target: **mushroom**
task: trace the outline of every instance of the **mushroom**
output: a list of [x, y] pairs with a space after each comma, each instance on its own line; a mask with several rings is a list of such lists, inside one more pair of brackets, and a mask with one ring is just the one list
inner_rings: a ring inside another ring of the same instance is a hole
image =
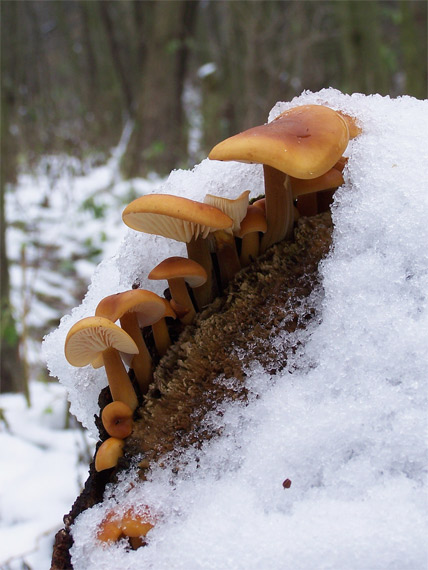
[[316, 178], [330, 170], [342, 155], [349, 141], [348, 121], [338, 113], [327, 107], [320, 105], [303, 105], [284, 112], [270, 123], [252, 128], [223, 141], [213, 148], [209, 155], [210, 159], [261, 163], [264, 167], [267, 227], [267, 231], [262, 240], [262, 250], [283, 239], [291, 236], [294, 218], [292, 190], [287, 174], [296, 178], [310, 179]]
[[166, 318], [172, 318], [176, 320], [177, 316], [170, 303], [167, 299], [161, 299], [164, 303], [165, 308], [165, 312], [163, 316], [156, 322], [152, 324], [152, 328], [155, 345], [158, 353], [161, 357], [166, 353], [171, 344], [171, 340], [166, 321]]
[[217, 230], [230, 228], [233, 222], [231, 218], [213, 206], [185, 198], [166, 194], [150, 194], [138, 198], [129, 204], [125, 209], [122, 216], [124, 223], [135, 230], [171, 238], [186, 243], [189, 258], [201, 264], [207, 272], [207, 280], [205, 284], [194, 291], [199, 310], [214, 298], [212, 276], [213, 270], [210, 247], [207, 239], [210, 232]]
[[220, 288], [224, 289], [228, 283], [241, 268], [241, 266], [237, 252], [234, 236], [239, 229], [241, 222], [246, 215], [249, 199], [250, 191], [244, 191], [237, 199], [231, 199], [210, 194], [205, 195], [204, 202], [218, 208], [233, 220], [232, 228], [223, 230], [218, 230], [213, 232], [213, 236], [216, 244], [216, 252], [220, 276]]
[[71, 365], [79, 367], [85, 366], [96, 360], [101, 353], [107, 377], [112, 399], [122, 401], [134, 411], [138, 405], [138, 400], [131, 382], [118, 351], [128, 354], [138, 354], [138, 348], [132, 338], [123, 330], [108, 319], [96, 316], [83, 318], [72, 326], [66, 338], [65, 345], [65, 357]]
[[110, 437], [104, 441], [98, 449], [95, 459], [95, 470], [99, 472], [116, 466], [120, 457], [124, 456], [123, 455], [124, 440], [114, 437]]
[[101, 417], [103, 425], [109, 435], [116, 438], [124, 439], [131, 434], [133, 427], [133, 412], [129, 406], [120, 401], [114, 401], [105, 406], [102, 411]]
[[247, 214], [241, 223], [239, 231], [235, 235], [241, 239], [241, 243], [240, 262], [243, 268], [247, 266], [258, 257], [260, 246], [260, 232], [266, 232], [267, 226], [266, 218], [263, 209], [255, 205], [250, 205], [247, 209]]
[[95, 312], [96, 316], [104, 317], [114, 322], [119, 319], [122, 327], [131, 337], [134, 341], [138, 348], [138, 354], [135, 354], [131, 362], [131, 367], [134, 371], [138, 384], [143, 395], [148, 392], [148, 387], [152, 380], [152, 359], [143, 338], [140, 328], [151, 325], [162, 317], [165, 311], [165, 307], [162, 298], [155, 293], [150, 291], [139, 289], [135, 289], [111, 295], [101, 300], [98, 305]]
[[166, 259], [159, 264], [149, 273], [148, 278], [152, 280], [158, 280], [167, 279], [171, 295], [176, 304], [183, 306], [186, 310], [186, 314], [180, 317], [181, 322], [186, 325], [191, 323], [195, 316], [196, 312], [187, 289], [186, 282], [191, 288], [199, 287], [205, 283], [207, 279], [207, 274], [204, 268], [198, 263], [190, 259], [182, 257], [171, 257]]
[[130, 538], [145, 537], [154, 526], [155, 521], [148, 508], [144, 506], [142, 513], [138, 512], [131, 506], [123, 515], [118, 515], [115, 511], [110, 511], [102, 521], [99, 529], [97, 533], [97, 538], [101, 541], [105, 542], [110, 541], [117, 541], [120, 537], [125, 536]]
[[308, 216], [317, 214], [327, 209], [333, 193], [329, 192], [326, 200], [324, 200], [325, 196], [323, 192], [330, 190], [336, 189], [344, 183], [342, 172], [334, 167], [319, 177], [312, 179], [301, 179], [289, 176], [293, 197], [295, 199], [297, 199], [297, 207], [301, 215]]

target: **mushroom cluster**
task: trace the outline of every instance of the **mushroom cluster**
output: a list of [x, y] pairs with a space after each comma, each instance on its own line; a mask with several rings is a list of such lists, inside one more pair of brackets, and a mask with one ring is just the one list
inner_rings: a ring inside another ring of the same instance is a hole
[[[335, 189], [343, 183], [342, 173], [347, 160], [343, 155], [350, 139], [361, 132], [352, 118], [321, 105], [305, 105], [287, 110], [270, 123], [252, 128], [229, 138], [214, 147], [208, 157], [213, 160], [261, 163], [264, 169], [265, 197], [249, 204], [249, 189], [233, 200], [208, 194], [202, 202], [167, 194], [150, 194], [135, 199], [123, 210], [123, 222], [132, 229], [186, 243], [188, 257], [171, 257], [160, 262], [147, 276], [152, 280], [164, 280], [169, 284], [164, 298], [149, 290], [135, 289], [108, 296], [100, 301], [93, 316], [82, 319], [71, 328], [65, 341], [65, 357], [74, 366], [105, 367], [112, 402], [102, 408], [101, 419], [108, 437], [98, 448], [95, 460], [96, 471], [114, 468], [123, 454], [124, 441], [132, 432], [134, 414], [152, 382], [154, 369], [153, 358], [159, 359], [164, 356], [172, 342], [171, 333], [193, 323], [195, 315], [222, 293], [238, 271], [248, 266], [270, 246], [284, 239], [291, 239], [294, 223], [300, 215], [313, 215], [327, 209]], [[115, 536], [145, 536], [148, 527], [138, 525], [133, 517], [135, 529], [128, 533], [129, 522], [108, 520], [100, 537], [109, 536], [109, 528]]]

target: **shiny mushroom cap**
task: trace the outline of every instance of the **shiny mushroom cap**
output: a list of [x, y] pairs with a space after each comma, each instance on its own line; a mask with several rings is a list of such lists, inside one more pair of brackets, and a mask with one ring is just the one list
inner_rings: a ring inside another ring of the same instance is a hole
[[320, 105], [305, 105], [287, 110], [270, 123], [252, 128], [229, 138], [215, 146], [209, 154], [209, 159], [224, 160], [233, 160], [267, 165], [295, 177], [308, 179], [315, 178], [323, 174], [333, 167], [336, 162], [342, 155], [350, 139], [348, 124], [346, 120], [338, 113], [328, 107]]
[[113, 401], [105, 406], [102, 411], [102, 423], [108, 434], [112, 437], [123, 439], [127, 437], [131, 434], [133, 427], [133, 411], [126, 403], [119, 401]]
[[95, 470], [98, 472], [114, 467], [117, 465], [119, 458], [123, 456], [123, 451], [124, 443], [123, 439], [121, 439], [114, 437], [110, 437], [102, 443], [97, 452], [95, 458]]
[[200, 202], [177, 196], [166, 194], [149, 194], [136, 199], [127, 206], [122, 215], [124, 223], [133, 229], [143, 232], [162, 236], [186, 243], [201, 236], [205, 238], [212, 231], [219, 229], [224, 229], [232, 227], [232, 219], [217, 208]]
[[134, 289], [111, 295], [101, 300], [96, 309], [95, 316], [102, 316], [114, 322], [119, 319], [127, 312], [133, 312], [137, 314], [139, 324], [141, 327], [148, 326], [157, 321], [164, 316], [165, 306], [162, 298], [154, 292], [141, 289]]
[[166, 259], [159, 264], [149, 273], [148, 278], [154, 280], [167, 280], [181, 278], [185, 280], [191, 288], [199, 287], [205, 283], [207, 279], [207, 274], [204, 268], [198, 263], [190, 259], [182, 257], [171, 257]]
[[204, 202], [219, 209], [230, 217], [233, 221], [232, 231], [235, 233], [239, 230], [240, 224], [246, 214], [249, 201], [249, 197], [250, 191], [244, 191], [237, 199], [231, 199], [219, 196], [208, 194], [205, 197]]
[[138, 354], [138, 349], [135, 343], [129, 335], [122, 329], [106, 318], [96, 316], [83, 318], [72, 326], [66, 338], [65, 345], [65, 357], [70, 364], [77, 367], [81, 367], [92, 363], [98, 356], [101, 353], [108, 348], [113, 348], [121, 352], [129, 354]]

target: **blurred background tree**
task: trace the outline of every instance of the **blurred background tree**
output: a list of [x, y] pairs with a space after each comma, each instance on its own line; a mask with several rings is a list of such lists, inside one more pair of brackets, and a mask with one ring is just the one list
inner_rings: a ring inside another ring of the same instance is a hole
[[133, 127], [121, 165], [124, 178], [145, 176], [152, 171], [165, 175], [175, 167], [189, 167], [203, 158], [217, 141], [266, 120], [268, 111], [277, 100], [289, 100], [306, 89], [314, 91], [331, 86], [348, 93], [357, 92], [396, 96], [406, 94], [421, 98], [427, 97], [427, 2], [423, 0], [374, 0], [306, 1], [124, 0], [120, 1], [100, 0], [1, 0], [2, 130], [1, 201], [2, 246], [1, 251], [2, 287], [2, 361], [9, 363], [2, 368], [2, 390], [21, 389], [18, 341], [10, 308], [7, 261], [4, 239], [5, 218], [3, 204], [6, 188], [12, 192], [18, 171], [31, 171], [45, 154], [65, 153], [93, 163], [106, 161], [110, 151], [118, 143], [126, 123]]

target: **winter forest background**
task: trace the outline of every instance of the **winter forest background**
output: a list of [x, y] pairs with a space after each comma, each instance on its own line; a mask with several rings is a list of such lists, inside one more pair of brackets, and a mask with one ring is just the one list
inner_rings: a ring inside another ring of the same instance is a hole
[[[395, 97], [405, 94], [422, 99], [427, 98], [427, 4], [424, 0], [258, 1], [169, 0], [163, 1], [64, 0], [60, 1], [1, 1], [1, 343], [0, 393], [23, 393], [31, 404], [31, 384], [49, 381], [39, 348], [43, 336], [56, 327], [61, 316], [82, 300], [94, 268], [119, 231], [106, 223], [148, 184], [176, 168], [190, 168], [202, 159], [219, 140], [264, 121], [275, 101], [288, 101], [306, 89], [314, 91], [333, 86], [345, 93], [378, 93]], [[74, 215], [79, 219], [78, 235], [64, 237]], [[56, 208], [60, 192], [68, 219], [55, 219], [61, 210]], [[0, 430], [11, 428], [0, 401]], [[65, 410], [64, 427], [70, 424]]]

